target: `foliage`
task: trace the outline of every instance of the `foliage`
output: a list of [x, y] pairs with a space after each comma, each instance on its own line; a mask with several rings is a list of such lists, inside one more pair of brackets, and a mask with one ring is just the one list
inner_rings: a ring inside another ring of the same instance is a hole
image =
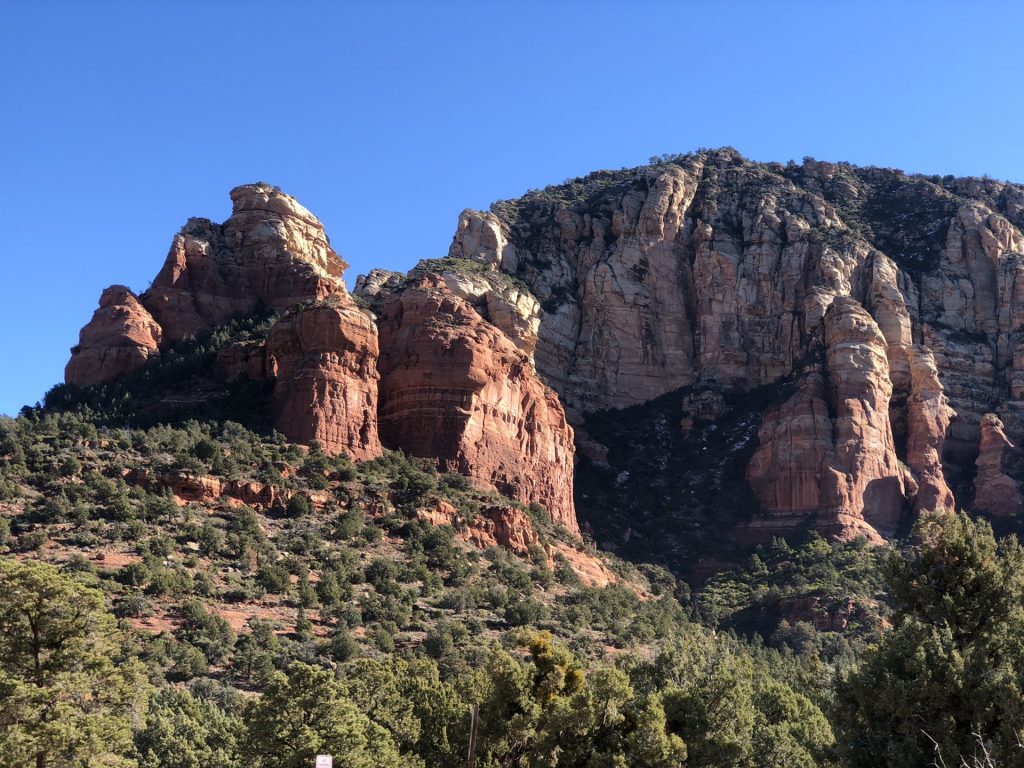
[[238, 751], [238, 737], [243, 729], [242, 720], [235, 711], [238, 706], [222, 707], [213, 701], [193, 695], [190, 691], [166, 688], [156, 693], [151, 701], [145, 722], [135, 735], [135, 748], [141, 768], [241, 768], [243, 764]]
[[0, 560], [0, 744], [0, 766], [109, 766], [129, 764], [121, 758], [130, 750], [132, 721], [142, 707], [145, 688], [139, 685], [137, 665], [120, 657], [115, 619], [106, 612], [102, 594], [71, 581], [49, 565], [4, 558]]
[[1020, 738], [1024, 728], [1024, 644], [1024, 553], [1014, 537], [997, 543], [988, 523], [971, 521], [964, 513], [941, 513], [922, 517], [915, 530], [921, 542], [918, 552], [909, 559], [895, 558], [888, 569], [896, 602], [895, 628], [865, 654], [861, 663], [840, 680], [836, 700], [837, 717], [847, 764], [851, 766], [891, 766], [898, 768], [928, 764], [939, 750], [946, 759], [970, 759], [977, 751], [977, 734], [983, 734], [984, 746], [998, 763], [1020, 764]]
[[250, 765], [268, 768], [309, 768], [317, 754], [333, 754], [338, 768], [396, 768], [401, 765], [397, 748], [385, 729], [373, 722], [347, 698], [331, 672], [295, 662], [285, 673], [279, 673], [272, 677], [259, 700], [250, 704], [245, 711], [246, 733], [243, 752]]

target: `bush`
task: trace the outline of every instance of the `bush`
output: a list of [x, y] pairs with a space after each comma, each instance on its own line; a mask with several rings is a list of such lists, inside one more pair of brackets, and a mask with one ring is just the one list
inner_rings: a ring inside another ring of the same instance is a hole
[[312, 506], [308, 496], [301, 494], [294, 494], [288, 501], [286, 507], [286, 513], [288, 517], [297, 518], [305, 516], [310, 514], [312, 510]]
[[291, 585], [289, 572], [284, 567], [274, 564], [261, 564], [256, 575], [256, 580], [259, 585], [269, 593], [276, 594], [282, 594], [287, 592]]

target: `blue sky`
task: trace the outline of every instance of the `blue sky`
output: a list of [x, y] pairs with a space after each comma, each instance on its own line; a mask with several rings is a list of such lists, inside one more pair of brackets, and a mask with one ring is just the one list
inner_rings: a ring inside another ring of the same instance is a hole
[[1024, 67], [1019, 41], [1024, 5], [1016, 2], [625, 2], [302, 2], [46, 3], [4, 3], [0, 15], [0, 205], [5, 220], [0, 253], [0, 414], [33, 402], [62, 377], [63, 366], [103, 287], [119, 282], [141, 291], [158, 271], [173, 233], [192, 215], [222, 220], [230, 211], [229, 188], [260, 179], [280, 185], [322, 219], [336, 249], [350, 262], [349, 282], [375, 265], [405, 270], [421, 258], [445, 254], [460, 211], [594, 170], [639, 165], [653, 155], [730, 144], [754, 160], [796, 160], [806, 155], [924, 172], [982, 175], [1023, 181]]

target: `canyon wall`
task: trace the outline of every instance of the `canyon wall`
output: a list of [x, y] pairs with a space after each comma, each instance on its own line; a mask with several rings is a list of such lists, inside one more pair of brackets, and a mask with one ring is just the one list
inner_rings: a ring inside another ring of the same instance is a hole
[[[639, 169], [597, 173], [491, 206], [491, 212], [463, 211], [448, 255], [503, 270], [527, 284], [541, 304], [536, 367], [561, 395], [572, 422], [582, 425], [590, 413], [634, 406], [679, 389], [737, 395], [797, 381], [798, 393], [763, 412], [759, 443], [747, 473], [766, 514], [759, 524], [767, 531], [812, 525], [833, 536], [890, 534], [911, 512], [955, 505], [945, 469], [970, 476], [982, 441], [982, 415], [996, 412], [1013, 442], [1024, 437], [1024, 188], [992, 180], [909, 176], [900, 171], [812, 161], [790, 165], [753, 163], [728, 148], [669, 158]], [[839, 343], [826, 317], [838, 300], [871, 338]]]

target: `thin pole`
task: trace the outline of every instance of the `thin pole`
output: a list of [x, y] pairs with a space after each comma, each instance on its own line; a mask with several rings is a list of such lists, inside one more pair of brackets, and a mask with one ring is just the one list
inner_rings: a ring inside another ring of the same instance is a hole
[[467, 762], [467, 768], [475, 768], [475, 755], [477, 743], [477, 738], [479, 719], [479, 704], [473, 703], [471, 711], [471, 724]]

